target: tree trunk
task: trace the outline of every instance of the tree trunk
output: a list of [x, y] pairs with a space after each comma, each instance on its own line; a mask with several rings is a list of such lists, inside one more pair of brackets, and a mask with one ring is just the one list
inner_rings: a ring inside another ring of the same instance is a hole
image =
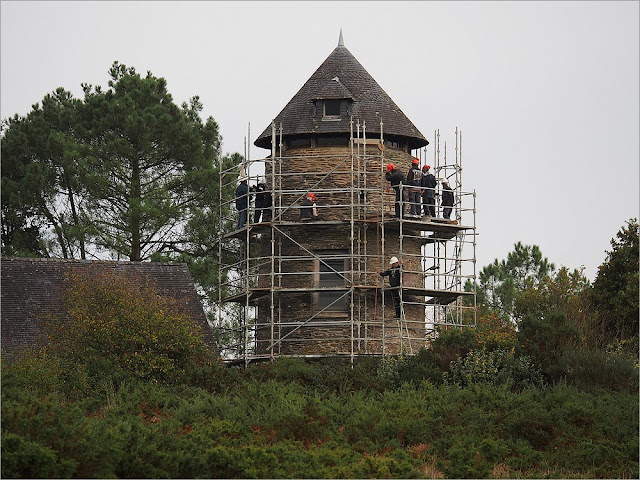
[[[67, 188], [68, 196], [72, 213], [73, 222], [76, 227], [81, 227], [77, 212], [75, 205], [74, 197], [73, 192], [69, 179], [67, 175], [65, 175], [65, 181]], [[80, 231], [79, 238], [79, 243], [81, 259], [86, 259], [85, 247], [84, 238], [84, 233]]]
[[141, 261], [140, 207], [141, 191], [140, 178], [140, 161], [135, 158], [132, 162], [131, 195], [130, 200], [131, 215], [130, 218], [131, 239], [130, 260], [133, 261]]

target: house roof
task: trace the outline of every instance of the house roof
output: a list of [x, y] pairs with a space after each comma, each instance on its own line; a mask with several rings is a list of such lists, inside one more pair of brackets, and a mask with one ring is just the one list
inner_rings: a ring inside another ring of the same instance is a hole
[[197, 294], [186, 264], [178, 263], [98, 261], [24, 258], [1, 258], [1, 344], [3, 356], [19, 351], [21, 348], [37, 346], [43, 324], [53, 318], [66, 318], [65, 291], [70, 285], [68, 274], [88, 271], [92, 268], [126, 274], [150, 281], [161, 294], [174, 298], [183, 306], [185, 311], [201, 328], [206, 342], [210, 345], [214, 344], [213, 336]]
[[[314, 115], [315, 109], [314, 100], [345, 98], [352, 100], [349, 112], [355, 121], [366, 122], [367, 134], [373, 137], [380, 135], [380, 119], [383, 123], [383, 133], [407, 138], [412, 149], [428, 145], [428, 141], [344, 45], [341, 31], [338, 45], [283, 109], [274, 119], [277, 128], [282, 124], [283, 136], [317, 134], [350, 133], [350, 118], [343, 118], [339, 121], [323, 122], [321, 118]], [[262, 148], [271, 148], [271, 126], [269, 125], [258, 137], [253, 144]]]

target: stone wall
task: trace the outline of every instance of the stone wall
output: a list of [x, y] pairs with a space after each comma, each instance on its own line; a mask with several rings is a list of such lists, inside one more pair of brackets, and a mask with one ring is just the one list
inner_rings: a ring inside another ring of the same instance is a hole
[[[351, 229], [349, 224], [326, 224], [310, 222], [281, 227], [296, 243], [277, 233], [274, 325], [271, 321], [270, 295], [261, 298], [258, 304], [256, 339], [258, 354], [271, 353], [272, 339], [276, 341], [273, 347], [273, 354], [325, 354], [382, 353], [384, 332], [385, 353], [416, 350], [424, 343], [424, 307], [405, 304], [405, 317], [408, 321], [401, 336], [390, 293], [386, 292], [383, 310], [382, 285], [388, 286], [388, 280], [381, 278], [376, 271], [388, 269], [390, 256], [401, 256], [397, 230], [385, 229], [384, 252], [379, 224], [358, 222], [354, 226], [354, 256], [351, 256]], [[354, 215], [355, 219], [380, 215], [380, 200], [384, 195], [388, 211], [393, 211], [393, 192], [385, 193], [389, 183], [383, 178], [387, 163], [394, 163], [405, 175], [411, 164], [411, 155], [389, 147], [382, 158], [377, 148], [368, 147], [366, 160], [362, 156], [352, 156], [348, 147], [323, 147], [290, 150], [284, 153], [281, 164], [282, 206], [299, 205], [308, 189], [314, 192], [324, 220], [351, 220], [351, 181], [355, 181], [358, 190], [369, 189], [364, 203], [359, 194], [354, 196], [360, 207]], [[350, 272], [353, 267], [355, 288], [346, 312], [318, 312], [316, 292], [304, 291], [318, 287], [317, 260], [309, 253], [332, 252], [344, 252], [346, 277], [351, 280]], [[421, 287], [420, 243], [418, 239], [405, 238], [403, 242], [404, 256], [404, 268], [418, 273], [406, 273], [402, 279], [405, 286]], [[259, 287], [270, 287], [270, 262], [261, 268]], [[299, 213], [293, 208], [283, 212], [283, 221], [298, 221]], [[271, 241], [265, 236], [262, 240], [262, 256], [271, 256]], [[267, 185], [271, 185], [271, 169], [267, 166]], [[278, 288], [298, 290], [294, 292], [278, 292]], [[413, 339], [408, 346], [407, 336]], [[326, 176], [334, 168], [333, 174]]]
[[[308, 191], [315, 193], [318, 212], [326, 220], [351, 220], [351, 205], [355, 204], [354, 218], [364, 218], [380, 212], [380, 205], [384, 197], [386, 215], [393, 213], [394, 195], [385, 176], [387, 163], [394, 163], [405, 177], [411, 166], [412, 156], [398, 149], [387, 148], [382, 157], [377, 148], [368, 146], [366, 152], [361, 148], [359, 156], [355, 149], [352, 160], [351, 148], [342, 147], [302, 148], [285, 151], [276, 170], [276, 185], [275, 204], [282, 213], [282, 221], [298, 221], [300, 205], [305, 199]], [[271, 165], [266, 165], [266, 184], [272, 186]]]

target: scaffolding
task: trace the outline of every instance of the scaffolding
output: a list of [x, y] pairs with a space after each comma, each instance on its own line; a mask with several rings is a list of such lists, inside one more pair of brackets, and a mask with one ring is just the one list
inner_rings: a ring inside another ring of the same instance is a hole
[[[433, 171], [438, 180], [447, 179], [455, 192], [451, 219], [442, 218], [440, 189], [436, 187], [436, 217], [394, 217], [395, 197], [385, 178], [385, 165], [396, 155], [409, 155], [385, 140], [381, 121], [379, 138], [367, 139], [365, 124], [352, 119], [348, 144], [339, 148], [308, 148], [284, 150], [282, 127], [272, 124], [272, 155], [256, 160], [246, 158], [241, 164], [220, 172], [220, 225], [217, 326], [220, 352], [225, 360], [248, 363], [254, 360], [288, 356], [316, 357], [342, 355], [353, 359], [359, 355], [380, 355], [415, 354], [434, 339], [439, 328], [474, 327], [476, 320], [476, 193], [462, 190], [462, 135], [456, 127], [453, 160], [448, 159], [446, 142], [441, 156], [439, 131], [434, 132]], [[256, 223], [256, 208], [250, 204], [246, 225], [238, 225], [234, 198], [224, 198], [223, 192], [236, 187], [239, 176], [247, 177], [249, 186], [264, 182], [272, 200]], [[396, 255], [402, 264], [402, 284], [398, 290], [401, 310], [400, 318], [395, 318], [390, 288], [379, 273], [386, 269], [387, 258]], [[302, 203], [311, 191], [318, 197], [318, 219], [301, 218]], [[427, 162], [426, 148], [417, 153]]]

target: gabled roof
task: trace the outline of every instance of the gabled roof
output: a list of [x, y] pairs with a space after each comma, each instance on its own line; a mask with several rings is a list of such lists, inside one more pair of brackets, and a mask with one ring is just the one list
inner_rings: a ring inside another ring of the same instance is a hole
[[316, 95], [314, 95], [313, 99], [347, 99], [354, 100], [354, 98], [350, 91], [341, 83], [338, 77], [334, 77], [331, 81], [324, 86]]
[[[277, 129], [282, 122], [283, 136], [297, 135], [350, 133], [349, 117], [338, 121], [324, 122], [315, 115], [314, 100], [345, 98], [353, 101], [349, 111], [355, 121], [366, 122], [367, 136], [371, 138], [380, 135], [380, 122], [382, 118], [384, 135], [394, 135], [408, 138], [412, 150], [427, 145], [428, 141], [344, 45], [341, 31], [339, 44], [275, 118], [275, 122]], [[258, 137], [254, 143], [258, 147], [271, 148], [271, 126], [269, 125]]]
[[213, 347], [214, 341], [213, 336], [197, 294], [186, 264], [179, 263], [96, 261], [52, 259], [20, 258], [1, 258], [1, 344], [3, 357], [24, 348], [36, 346], [44, 323], [52, 319], [67, 318], [65, 303], [65, 293], [69, 285], [68, 274], [92, 269], [109, 270], [151, 281], [161, 294], [174, 298], [183, 306], [184, 310], [202, 330], [206, 342]]

